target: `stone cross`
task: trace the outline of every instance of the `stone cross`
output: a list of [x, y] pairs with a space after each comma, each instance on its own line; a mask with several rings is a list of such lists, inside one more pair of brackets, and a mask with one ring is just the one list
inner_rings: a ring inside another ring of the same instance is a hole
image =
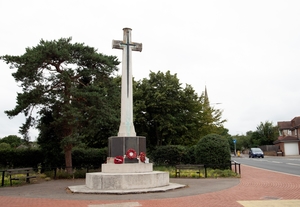
[[123, 41], [113, 40], [112, 45], [112, 49], [123, 49], [122, 60], [122, 73], [121, 96], [121, 121], [119, 129], [118, 136], [121, 137], [136, 136], [135, 129], [133, 123], [133, 108], [132, 85], [132, 59], [131, 57], [132, 51], [142, 51], [142, 44], [140, 43], [131, 42], [131, 28], [123, 28]]

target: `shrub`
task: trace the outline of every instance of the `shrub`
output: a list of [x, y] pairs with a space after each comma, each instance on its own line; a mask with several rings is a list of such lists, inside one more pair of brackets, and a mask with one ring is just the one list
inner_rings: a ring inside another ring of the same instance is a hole
[[196, 159], [196, 163], [203, 164], [204, 164], [214, 169], [227, 169], [230, 167], [231, 157], [230, 152], [230, 148], [229, 144], [227, 140], [221, 136], [216, 134], [211, 134], [204, 136], [197, 144], [195, 150]]
[[195, 153], [196, 145], [194, 145], [187, 148], [187, 155], [185, 161], [184, 159], [184, 164], [195, 164], [196, 162], [196, 157]]
[[107, 148], [98, 149], [94, 148], [82, 149], [84, 148], [74, 148], [72, 152], [72, 155], [73, 167], [82, 167], [87, 168], [85, 167], [94, 168], [99, 168], [103, 162], [104, 163], [106, 161], [107, 153]]
[[[41, 149], [31, 149], [25, 148], [27, 149], [12, 149], [0, 150], [0, 168], [13, 168], [30, 167], [37, 168], [41, 163], [42, 172], [56, 168], [65, 168], [64, 156], [63, 151], [53, 155], [53, 161], [49, 153], [46, 157], [46, 152]], [[107, 148], [97, 149], [93, 148], [85, 149], [79, 148], [75, 148], [72, 152], [72, 159], [74, 168], [98, 168], [106, 161], [107, 153]]]
[[0, 151], [0, 155], [1, 159], [0, 160], [0, 167], [7, 168], [29, 167], [31, 167], [36, 168], [38, 164], [43, 162], [44, 158], [42, 150], [36, 149], [11, 149], [9, 150], [4, 150]]
[[187, 151], [185, 147], [184, 146], [176, 145], [169, 145], [167, 146], [157, 146], [155, 150], [151, 152], [150, 157], [156, 166], [157, 165], [169, 165], [173, 166], [177, 164], [184, 163], [186, 159], [187, 155]]
[[0, 150], [7, 150], [11, 149], [11, 145], [7, 143], [0, 143]]
[[101, 172], [101, 170], [100, 168], [88, 171], [87, 170], [86, 168], [81, 169], [73, 168], [73, 170], [72, 174], [70, 174], [65, 170], [67, 169], [61, 168], [56, 168], [58, 169], [48, 170], [43, 173], [45, 174], [42, 174], [44, 178], [59, 179], [63, 179], [80, 178], [86, 178], [86, 173], [91, 172]]

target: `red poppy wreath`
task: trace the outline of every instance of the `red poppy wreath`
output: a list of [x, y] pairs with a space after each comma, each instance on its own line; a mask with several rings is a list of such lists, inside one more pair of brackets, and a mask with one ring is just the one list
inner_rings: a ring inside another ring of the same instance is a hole
[[126, 157], [129, 159], [133, 159], [136, 158], [137, 155], [135, 150], [133, 149], [128, 149], [126, 153]]
[[140, 160], [141, 162], [145, 162], [146, 154], [144, 152], [140, 152]]
[[123, 156], [116, 156], [114, 159], [114, 163], [117, 164], [122, 164], [124, 160]]

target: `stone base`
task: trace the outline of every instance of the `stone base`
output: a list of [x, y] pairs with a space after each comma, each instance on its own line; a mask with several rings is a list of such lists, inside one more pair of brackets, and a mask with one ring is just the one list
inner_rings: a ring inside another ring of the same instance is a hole
[[151, 188], [134, 189], [124, 190], [103, 190], [91, 189], [89, 188], [85, 185], [69, 186], [70, 191], [74, 193], [93, 194], [113, 194], [120, 195], [129, 194], [148, 193], [165, 192], [171, 190], [187, 187], [185, 185], [174, 183], [169, 183], [169, 185], [161, 187]]
[[165, 172], [153, 171], [154, 172], [134, 173], [102, 173], [104, 172], [96, 173], [86, 173], [86, 186], [91, 189], [98, 190], [122, 190], [139, 189], [143, 189], [159, 187], [165, 186], [169, 185], [169, 173]]
[[102, 173], [137, 173], [152, 172], [153, 170], [153, 164], [151, 163], [125, 163], [123, 164], [102, 164], [101, 169]]
[[174, 189], [186, 187], [183, 185], [173, 183], [169, 183], [169, 173], [167, 172], [153, 171], [153, 163], [129, 163], [127, 164], [102, 164], [102, 172], [90, 173], [86, 173], [86, 185], [76, 186], [69, 186], [69, 189], [74, 193], [80, 193], [113, 194], [124, 194], [156, 192], [163, 192]]

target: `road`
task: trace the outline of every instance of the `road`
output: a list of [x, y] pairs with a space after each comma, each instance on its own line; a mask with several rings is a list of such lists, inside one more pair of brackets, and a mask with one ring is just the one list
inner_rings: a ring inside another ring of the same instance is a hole
[[232, 161], [233, 160], [242, 164], [260, 168], [289, 174], [296, 175], [300, 176], [300, 156], [286, 157], [281, 157], [265, 156], [265, 158], [250, 158], [246, 155], [239, 157], [232, 157]]

